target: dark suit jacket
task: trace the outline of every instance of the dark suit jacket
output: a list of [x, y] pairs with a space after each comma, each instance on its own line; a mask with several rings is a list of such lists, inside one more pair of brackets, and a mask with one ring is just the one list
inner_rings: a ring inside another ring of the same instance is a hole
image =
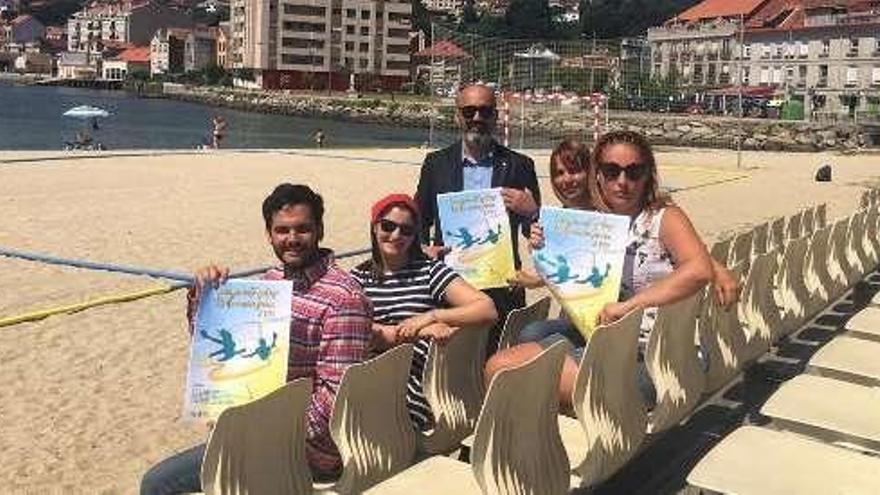
[[[463, 191], [462, 142], [458, 142], [448, 147], [428, 154], [422, 166], [415, 198], [419, 206], [422, 217], [422, 242], [426, 244], [442, 244], [442, 230], [437, 213], [437, 194]], [[492, 187], [506, 187], [530, 190], [540, 206], [540, 192], [533, 162], [529, 157], [515, 152], [501, 145], [495, 143], [493, 153]], [[526, 237], [529, 232], [530, 220], [508, 211], [514, 250], [514, 259], [516, 267], [520, 266], [517, 233], [520, 229]], [[434, 237], [431, 237], [431, 227], [434, 227]]]

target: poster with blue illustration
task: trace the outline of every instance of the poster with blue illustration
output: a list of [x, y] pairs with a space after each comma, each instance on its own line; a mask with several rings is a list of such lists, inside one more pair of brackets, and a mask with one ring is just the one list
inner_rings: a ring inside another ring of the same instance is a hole
[[625, 216], [571, 209], [541, 207], [540, 223], [543, 228], [545, 242], [542, 249], [533, 251], [532, 255], [537, 270], [554, 296], [587, 341], [596, 325], [596, 318], [604, 305], [618, 300], [622, 276], [629, 226], [629, 218]]
[[474, 190], [437, 195], [439, 217], [443, 230], [444, 244], [452, 249], [443, 260], [472, 285], [479, 289], [506, 287], [509, 279], [515, 275], [509, 220], [503, 201], [500, 189]]
[[264, 396], [285, 384], [288, 363], [292, 284], [288, 281], [228, 280], [217, 288], [205, 287], [201, 296], [194, 324], [184, 406], [184, 418], [196, 421], [215, 420], [224, 409], [246, 403]]

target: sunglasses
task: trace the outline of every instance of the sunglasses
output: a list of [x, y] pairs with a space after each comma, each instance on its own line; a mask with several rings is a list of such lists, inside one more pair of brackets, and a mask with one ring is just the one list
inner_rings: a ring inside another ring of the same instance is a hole
[[598, 164], [599, 171], [606, 180], [616, 180], [623, 172], [627, 180], [634, 182], [640, 180], [647, 174], [649, 167], [646, 163], [633, 163], [625, 167], [612, 162]]
[[415, 234], [415, 228], [413, 225], [405, 224], [400, 224], [387, 219], [381, 219], [378, 223], [380, 230], [385, 233], [390, 234], [399, 229], [401, 236], [410, 237]]
[[482, 119], [490, 119], [496, 117], [497, 113], [497, 109], [493, 106], [466, 106], [458, 108], [464, 118], [471, 121], [478, 113]]

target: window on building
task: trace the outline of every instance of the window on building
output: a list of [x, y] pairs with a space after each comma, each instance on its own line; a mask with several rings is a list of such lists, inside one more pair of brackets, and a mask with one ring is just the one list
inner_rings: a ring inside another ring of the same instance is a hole
[[369, 44], [365, 42], [363, 42], [359, 44], [359, 50], [361, 53], [365, 53], [369, 51]]
[[874, 67], [872, 69], [871, 84], [875, 86], [876, 86], [880, 85], [880, 67]]
[[353, 35], [355, 32], [355, 26], [351, 25], [347, 25], [346, 28], [346, 34], [348, 34]]
[[349, 18], [356, 18], [357, 14], [356, 9], [346, 9], [346, 17]]
[[711, 85], [716, 84], [717, 80], [717, 65], [711, 62], [708, 66], [707, 79], [706, 83]]
[[781, 44], [774, 44], [773, 47], [773, 58], [781, 58], [783, 53], [783, 45]]
[[819, 55], [821, 57], [828, 57], [830, 53], [830, 40], [826, 39], [821, 41], [821, 47]]
[[761, 58], [770, 58], [771, 52], [771, 45], [766, 43], [761, 45], [762, 50], [761, 54]]
[[746, 86], [748, 86], [750, 82], [751, 71], [750, 67], [747, 66], [743, 68], [742, 77], [742, 84]]
[[773, 81], [771, 81], [775, 84], [782, 84], [783, 82], [783, 72], [782, 68], [774, 68], [773, 71]]
[[859, 43], [860, 41], [858, 37], [854, 37], [849, 39], [849, 50], [846, 56], [853, 57], [858, 56], [859, 50]]
[[326, 8], [322, 7], [306, 5], [299, 5], [283, 4], [283, 10], [284, 14], [291, 15], [314, 16], [320, 16], [322, 17], [326, 15]]
[[368, 36], [370, 34], [370, 30], [369, 26], [361, 26], [360, 29], [360, 35], [364, 36]]
[[354, 42], [352, 42], [347, 41], [344, 45], [344, 49], [347, 51], [354, 51]]
[[752, 45], [750, 44], [744, 44], [743, 47], [743, 58], [747, 60], [751, 59], [752, 53]]
[[767, 67], [763, 67], [760, 69], [759, 84], [762, 85], [766, 85], [770, 83], [770, 69]]
[[359, 67], [363, 69], [365, 69], [368, 67], [369, 63], [368, 59], [360, 59], [359, 62]]
[[798, 67], [798, 74], [797, 85], [802, 87], [806, 85], [807, 73], [808, 69], [806, 65], [802, 65]]
[[794, 81], [794, 67], [788, 66], [786, 66], [784, 70], [785, 70], [784, 75], [785, 73], [785, 81], [788, 85]]
[[828, 84], [828, 65], [819, 65], [819, 75], [817, 83], [817, 87], [826, 87]]
[[368, 10], [362, 10], [361, 13], [361, 19], [364, 20], [369, 20], [370, 18], [370, 11]]
[[845, 77], [845, 85], [848, 87], [853, 87], [858, 85], [858, 68], [851, 66], [846, 68]]
[[704, 73], [702, 64], [698, 64], [694, 66], [693, 77], [693, 84], [700, 85], [704, 83]]
[[797, 43], [798, 47], [798, 57], [800, 58], [804, 58], [808, 57], [809, 51], [809, 43], [805, 41], [806, 42], [799, 42]]

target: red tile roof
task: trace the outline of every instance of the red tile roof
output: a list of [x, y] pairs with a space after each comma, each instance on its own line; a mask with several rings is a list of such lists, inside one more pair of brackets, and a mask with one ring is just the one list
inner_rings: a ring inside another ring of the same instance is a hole
[[428, 58], [433, 57], [441, 59], [468, 59], [473, 57], [470, 54], [454, 43], [447, 40], [442, 40], [414, 54], [414, 57], [421, 57]]
[[767, 0], [704, 0], [704, 1], [686, 10], [677, 16], [674, 20], [689, 22], [722, 17], [735, 17], [741, 15], [748, 16], [764, 3]]
[[138, 46], [133, 46], [126, 49], [119, 54], [117, 58], [127, 62], [131, 62], [150, 63], [150, 47]]

